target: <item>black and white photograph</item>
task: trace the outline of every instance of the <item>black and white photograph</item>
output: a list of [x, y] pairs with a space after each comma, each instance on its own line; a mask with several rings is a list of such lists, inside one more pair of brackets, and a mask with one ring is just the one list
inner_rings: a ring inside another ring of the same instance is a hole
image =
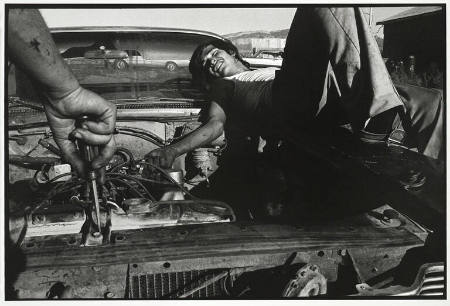
[[274, 305], [290, 300], [425, 300], [441, 303], [447, 299], [446, 118], [446, 2], [425, 3], [190, 3], [43, 3], [3, 2], [3, 79], [2, 188], [3, 216], [2, 301], [91, 300], [195, 300], [228, 301], [273, 300]]

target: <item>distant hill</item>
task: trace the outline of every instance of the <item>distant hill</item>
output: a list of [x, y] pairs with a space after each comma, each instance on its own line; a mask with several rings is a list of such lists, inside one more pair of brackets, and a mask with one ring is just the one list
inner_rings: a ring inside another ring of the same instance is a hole
[[289, 31], [289, 29], [282, 29], [284, 30], [268, 31], [252, 31], [240, 32], [223, 35], [226, 38], [232, 40], [240, 39], [245, 38], [286, 38]]

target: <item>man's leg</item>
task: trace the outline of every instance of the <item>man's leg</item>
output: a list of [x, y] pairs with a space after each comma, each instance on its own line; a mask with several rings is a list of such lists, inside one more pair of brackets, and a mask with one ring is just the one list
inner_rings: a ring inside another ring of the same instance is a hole
[[[298, 9], [293, 21], [286, 43], [284, 62], [274, 82], [274, 104], [280, 111], [280, 121], [286, 137], [295, 139], [295, 134], [301, 130], [308, 129], [314, 122], [317, 116], [327, 103], [334, 103], [343, 108], [354, 130], [364, 129], [368, 119], [395, 107], [403, 105], [393, 86], [374, 38], [368, 27], [360, 10], [356, 8], [318, 8], [308, 7]], [[330, 96], [332, 88], [334, 98]]]
[[437, 89], [431, 89], [408, 85], [397, 85], [398, 92], [402, 96], [406, 111], [403, 126], [407, 134], [406, 145], [417, 148], [419, 152], [430, 157], [434, 158], [445, 159], [445, 139], [443, 123], [445, 110], [442, 91]]

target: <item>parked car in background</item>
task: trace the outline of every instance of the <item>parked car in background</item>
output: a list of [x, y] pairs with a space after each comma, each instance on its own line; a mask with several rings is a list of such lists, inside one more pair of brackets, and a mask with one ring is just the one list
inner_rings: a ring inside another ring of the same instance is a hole
[[114, 66], [118, 69], [126, 69], [129, 65], [136, 66], [142, 66], [144, 65], [148, 67], [160, 68], [165, 67], [168, 71], [172, 72], [176, 70], [181, 67], [188, 67], [189, 63], [189, 59], [175, 59], [175, 57], [168, 59], [158, 59], [157, 55], [151, 59], [146, 58], [137, 50], [125, 50], [127, 57], [123, 59], [118, 63]]
[[261, 49], [254, 54], [254, 55], [255, 56], [243, 58], [251, 65], [251, 67], [257, 68], [268, 67], [281, 67], [281, 66], [283, 59], [283, 50], [281, 49]]
[[129, 57], [127, 52], [119, 50], [106, 50], [104, 46], [100, 46], [98, 50], [86, 51], [84, 55], [84, 59], [103, 59], [105, 64], [106, 69], [110, 65], [118, 69], [125, 69], [129, 66], [126, 61]]

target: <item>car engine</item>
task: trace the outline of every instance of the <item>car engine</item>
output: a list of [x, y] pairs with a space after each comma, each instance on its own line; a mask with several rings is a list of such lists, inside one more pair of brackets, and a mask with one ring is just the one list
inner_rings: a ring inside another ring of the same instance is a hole
[[[153, 149], [173, 141], [198, 125], [199, 103], [178, 100], [167, 102], [129, 104], [119, 109], [116, 139], [118, 147], [114, 156], [105, 169], [105, 181], [99, 188], [100, 214], [101, 226], [106, 242], [113, 231], [118, 230], [208, 222], [229, 222], [237, 219], [230, 206], [222, 202], [211, 200], [201, 200], [191, 194], [185, 186], [192, 186], [206, 180], [213, 169], [214, 158], [224, 145], [224, 139], [219, 139], [208, 148], [198, 149], [182, 161], [188, 160], [188, 173], [182, 164], [179, 170], [164, 170], [145, 161], [144, 155]], [[17, 97], [10, 97], [9, 130], [9, 158], [10, 162], [9, 179], [13, 185], [24, 187], [34, 194], [24, 202], [14, 200], [14, 205], [21, 207], [20, 211], [27, 211], [26, 221], [27, 227], [26, 236], [67, 234], [82, 232], [86, 244], [92, 243], [89, 239], [92, 229], [98, 227], [89, 180], [80, 177], [72, 171], [70, 165], [64, 162], [58, 149], [51, 138], [51, 132], [46, 124], [43, 112], [33, 102], [25, 102]], [[148, 121], [147, 118], [156, 115], [161, 122]], [[31, 123], [30, 116], [36, 121]], [[131, 117], [133, 121], [126, 121]], [[14, 191], [9, 194], [15, 196]]]

